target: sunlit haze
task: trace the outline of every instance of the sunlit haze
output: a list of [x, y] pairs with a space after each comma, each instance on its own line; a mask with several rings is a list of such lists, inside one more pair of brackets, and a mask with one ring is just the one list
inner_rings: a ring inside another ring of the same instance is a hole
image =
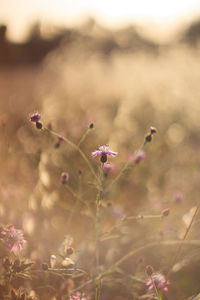
[[8, 25], [9, 28], [8, 33], [9, 38], [16, 40], [20, 40], [26, 37], [28, 31], [29, 25], [33, 24], [35, 21], [39, 21], [43, 24], [64, 25], [72, 25], [83, 22], [84, 19], [90, 16], [94, 17], [100, 22], [106, 25], [112, 26], [118, 26], [133, 22], [140, 22], [159, 24], [164, 27], [168, 24], [174, 24], [191, 16], [197, 16], [200, 11], [200, 0], [170, 0], [166, 1], [154, 0], [117, 0], [119, 1], [113, 0], [70, 0], [17, 0], [0, 0], [1, 5], [0, 14], [0, 23], [4, 23]]

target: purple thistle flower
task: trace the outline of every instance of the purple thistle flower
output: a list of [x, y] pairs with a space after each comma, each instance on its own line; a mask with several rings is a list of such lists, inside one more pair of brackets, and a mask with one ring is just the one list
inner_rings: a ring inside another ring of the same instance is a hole
[[69, 300], [87, 300], [87, 298], [86, 298], [84, 293], [80, 293], [78, 290], [75, 295], [70, 296]]
[[107, 155], [114, 156], [118, 155], [118, 153], [111, 150], [108, 145], [103, 145], [98, 148], [100, 149], [93, 152], [92, 151], [92, 155], [93, 157], [100, 156], [102, 164], [103, 162], [104, 164], [107, 160]]
[[130, 160], [134, 163], [138, 163], [143, 160], [146, 159], [146, 154], [143, 150], [139, 150], [136, 154], [132, 154], [130, 157]]
[[149, 290], [152, 290], [154, 288], [153, 281], [154, 283], [155, 284], [157, 289], [163, 289], [164, 291], [168, 291], [168, 286], [170, 283], [168, 279], [167, 281], [164, 275], [160, 273], [157, 273], [155, 274], [150, 278], [148, 278], [148, 280], [146, 284], [147, 285]]
[[34, 113], [29, 116], [29, 120], [32, 122], [36, 123], [39, 122], [40, 118], [41, 120], [41, 113], [40, 115], [37, 111], [36, 113]]
[[116, 152], [111, 151], [108, 145], [103, 145], [99, 147], [99, 150], [97, 150], [93, 152], [92, 151], [92, 156], [94, 157], [98, 156], [102, 156], [106, 155], [115, 156], [119, 154]]
[[22, 251], [23, 247], [22, 247], [25, 242], [26, 244], [26, 240], [24, 238], [22, 230], [14, 229], [16, 228], [12, 225], [2, 231], [3, 236], [4, 234], [4, 239], [6, 247], [12, 252], [17, 250]]
[[60, 179], [61, 179], [62, 184], [66, 184], [68, 182], [69, 178], [69, 174], [65, 172], [64, 171], [61, 175]]

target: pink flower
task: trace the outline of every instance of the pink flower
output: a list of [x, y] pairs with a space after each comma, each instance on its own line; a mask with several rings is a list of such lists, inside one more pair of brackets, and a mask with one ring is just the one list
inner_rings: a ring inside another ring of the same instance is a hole
[[38, 123], [37, 122], [41, 119], [41, 115], [37, 112], [35, 113], [34, 113], [29, 116], [29, 120], [32, 122]]
[[183, 198], [183, 193], [181, 192], [175, 192], [174, 195], [174, 201], [178, 204], [182, 202]]
[[22, 251], [23, 245], [27, 241], [24, 238], [22, 230], [14, 229], [16, 228], [12, 225], [2, 231], [2, 233], [4, 236], [4, 240], [6, 245], [9, 249], [12, 252], [17, 250]]
[[103, 145], [99, 147], [99, 150], [97, 150], [93, 152], [92, 151], [92, 155], [93, 157], [100, 156], [101, 158], [101, 162], [104, 163], [107, 161], [107, 155], [114, 156], [118, 155], [118, 153], [111, 150], [110, 149], [108, 145]]
[[146, 284], [147, 285], [149, 290], [153, 289], [154, 285], [153, 286], [153, 281], [155, 285], [156, 285], [157, 289], [163, 289], [164, 291], [168, 291], [168, 286], [170, 283], [168, 279], [167, 281], [164, 275], [160, 273], [157, 273], [152, 276], [152, 280], [150, 277], [148, 280]]
[[69, 174], [65, 172], [64, 171], [61, 175], [60, 179], [62, 183], [62, 184], [66, 184], [68, 182], [69, 178]]
[[105, 163], [103, 167], [103, 169], [105, 173], [106, 174], [107, 174], [114, 171], [115, 167], [114, 164], [110, 163]]
[[70, 296], [69, 300], [87, 300], [87, 298], [86, 298], [84, 293], [80, 293], [78, 290], [75, 295]]
[[136, 154], [132, 154], [130, 157], [130, 160], [134, 163], [138, 163], [143, 160], [146, 159], [146, 154], [143, 150], [139, 150]]

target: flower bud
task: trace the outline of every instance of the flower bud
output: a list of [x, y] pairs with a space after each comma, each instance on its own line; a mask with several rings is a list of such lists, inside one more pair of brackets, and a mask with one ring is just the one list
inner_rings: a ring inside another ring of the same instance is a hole
[[170, 209], [168, 207], [166, 210], [165, 208], [162, 212], [162, 216], [164, 217], [167, 217], [170, 213]]
[[152, 275], [154, 271], [152, 266], [151, 265], [147, 265], [149, 266], [146, 266], [146, 273], [148, 276], [152, 276]]

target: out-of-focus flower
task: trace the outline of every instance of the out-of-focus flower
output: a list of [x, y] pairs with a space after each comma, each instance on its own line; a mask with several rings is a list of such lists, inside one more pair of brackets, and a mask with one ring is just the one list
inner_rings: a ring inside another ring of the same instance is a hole
[[92, 155], [93, 157], [100, 156], [101, 158], [101, 162], [104, 163], [107, 161], [107, 155], [114, 156], [118, 155], [118, 153], [111, 150], [108, 145], [103, 145], [99, 147], [99, 149], [93, 152], [92, 151]]
[[70, 296], [69, 300], [87, 300], [87, 299], [84, 293], [80, 293], [78, 290], [75, 295], [74, 293], [74, 295]]
[[69, 178], [69, 174], [65, 172], [64, 171], [61, 175], [60, 179], [61, 179], [62, 184], [66, 184], [68, 182]]
[[17, 250], [22, 251], [23, 247], [23, 244], [27, 242], [26, 241], [24, 238], [22, 230], [17, 229], [12, 225], [2, 231], [2, 234], [4, 237], [5, 244], [8, 249], [12, 252]]
[[40, 115], [37, 111], [36, 113], [34, 113], [29, 116], [29, 120], [34, 123], [36, 123], [36, 127], [39, 129], [42, 129], [42, 125], [43, 126], [41, 122], [39, 122], [41, 118], [41, 113]]
[[103, 169], [105, 173], [106, 174], [107, 174], [114, 171], [115, 167], [114, 164], [110, 163], [105, 163], [103, 167]]
[[[149, 290], [153, 289], [155, 283], [156, 288], [161, 290], [162, 288], [164, 291], [168, 291], [168, 286], [170, 283], [168, 279], [167, 281], [164, 275], [160, 273], [155, 273], [157, 274], [152, 275], [150, 279], [149, 277], [148, 280], [146, 284], [147, 285]], [[152, 283], [154, 282], [154, 284]]]
[[178, 204], [182, 202], [183, 198], [183, 193], [181, 192], [176, 192], [175, 191], [174, 195], [173, 199], [174, 197], [174, 202], [176, 202]]
[[55, 144], [55, 148], [59, 148], [61, 143], [63, 142], [66, 137], [66, 135], [62, 133], [62, 135], [61, 133], [58, 137], [57, 135], [57, 142]]
[[50, 264], [52, 269], [55, 267], [57, 259], [55, 255], [51, 255], [50, 260]]
[[132, 154], [130, 157], [131, 162], [135, 163], [139, 163], [141, 161], [146, 159], [146, 154], [143, 150], [139, 150], [136, 154]]
[[29, 116], [29, 120], [32, 122], [36, 122], [35, 123], [39, 121], [41, 118], [41, 113], [40, 115], [37, 111], [36, 113], [34, 113]]

